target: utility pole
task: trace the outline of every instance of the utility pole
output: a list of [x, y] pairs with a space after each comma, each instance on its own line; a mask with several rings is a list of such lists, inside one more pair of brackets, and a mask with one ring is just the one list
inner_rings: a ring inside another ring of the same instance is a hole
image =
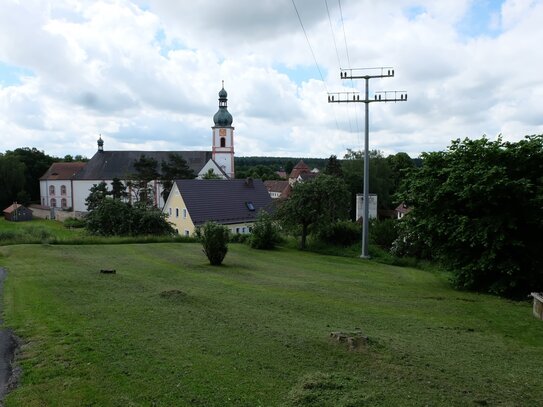
[[369, 206], [369, 104], [373, 102], [400, 102], [407, 101], [407, 93], [404, 91], [383, 91], [375, 92], [373, 100], [369, 98], [369, 79], [394, 77], [394, 69], [391, 67], [381, 67], [377, 68], [366, 68], [340, 69], [340, 76], [342, 80], [365, 79], [365, 92], [364, 99], [360, 99], [360, 92], [342, 92], [328, 93], [328, 103], [365, 103], [365, 127], [364, 150], [364, 168], [363, 191], [363, 216], [362, 239], [362, 252], [360, 257], [366, 259], [370, 257], [368, 252]]

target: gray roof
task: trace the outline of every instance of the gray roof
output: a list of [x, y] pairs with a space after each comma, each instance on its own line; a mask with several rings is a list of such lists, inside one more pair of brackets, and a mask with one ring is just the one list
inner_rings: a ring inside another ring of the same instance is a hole
[[141, 157], [141, 155], [157, 160], [158, 164], [157, 169], [160, 173], [160, 166], [162, 161], [168, 161], [170, 154], [179, 154], [184, 158], [191, 169], [197, 174], [212, 156], [211, 151], [102, 151], [98, 151], [86, 165], [74, 178], [77, 180], [111, 180], [114, 178], [125, 179], [136, 172], [132, 164]]
[[[201, 225], [208, 221], [214, 221], [221, 224], [231, 224], [241, 222], [254, 221], [261, 209], [271, 212], [272, 208], [272, 200], [266, 188], [261, 180], [249, 180], [235, 179], [233, 180], [176, 180], [175, 182], [181, 194], [194, 225]], [[252, 202], [255, 210], [251, 211], [248, 207], [247, 202]]]

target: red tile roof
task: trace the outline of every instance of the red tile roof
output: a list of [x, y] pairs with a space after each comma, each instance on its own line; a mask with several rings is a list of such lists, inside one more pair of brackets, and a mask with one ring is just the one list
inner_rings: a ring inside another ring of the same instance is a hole
[[293, 168], [289, 176], [289, 178], [296, 178], [300, 175], [306, 173], [310, 173], [311, 169], [307, 166], [303, 160], [300, 160]]
[[86, 164], [85, 162], [61, 162], [57, 163], [53, 163], [51, 166], [41, 178], [40, 176], [40, 180], [68, 180], [73, 178]]
[[11, 213], [20, 207], [22, 205], [15, 203], [4, 209], [3, 213]]

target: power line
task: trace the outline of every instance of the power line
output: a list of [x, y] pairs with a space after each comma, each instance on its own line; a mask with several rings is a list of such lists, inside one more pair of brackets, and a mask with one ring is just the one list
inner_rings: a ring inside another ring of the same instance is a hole
[[[352, 69], [350, 61], [350, 59], [347, 42], [346, 33], [343, 15], [342, 11], [341, 0], [338, 0], [338, 2], [340, 13], [342, 27], [346, 54], [348, 66], [348, 69]], [[357, 133], [358, 143], [360, 146], [360, 137], [361, 133], [359, 125], [358, 116], [356, 106], [354, 106], [355, 118], [356, 129]], [[354, 90], [354, 83], [352, 79], [351, 80], [351, 86]], [[350, 118], [349, 120], [349, 127], [350, 125]], [[341, 66], [340, 69], [341, 71]]]
[[304, 34], [309, 47], [316, 66], [322, 81], [324, 85], [327, 92], [328, 92], [328, 90], [323, 76], [317, 61], [315, 54], [311, 45], [307, 34], [302, 21], [299, 13], [294, 0], [292, 0], [292, 3], [296, 12], [298, 19]]
[[[328, 89], [318, 63], [314, 52], [305, 29], [300, 15], [297, 8], [294, 0], [292, 0], [292, 3], [296, 12], [298, 19], [298, 20], [303, 31], [305, 37], [313, 58], [315, 64], [318, 71], [323, 84], [327, 93], [328, 93]], [[333, 110], [334, 114], [335, 123], [337, 131], [340, 132], [339, 124], [335, 110]]]
[[341, 63], [339, 54], [335, 38], [333, 27], [331, 20], [329, 9], [328, 5], [327, 0], [325, 0], [326, 9], [328, 16], [330, 27], [332, 34], [333, 41], [338, 61], [338, 66], [341, 70]]

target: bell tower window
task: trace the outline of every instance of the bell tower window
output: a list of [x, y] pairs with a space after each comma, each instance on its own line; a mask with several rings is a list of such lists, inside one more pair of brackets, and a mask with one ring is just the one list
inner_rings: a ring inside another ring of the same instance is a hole
[[220, 140], [220, 147], [225, 147], [226, 145], [226, 141], [224, 137], [221, 137]]

